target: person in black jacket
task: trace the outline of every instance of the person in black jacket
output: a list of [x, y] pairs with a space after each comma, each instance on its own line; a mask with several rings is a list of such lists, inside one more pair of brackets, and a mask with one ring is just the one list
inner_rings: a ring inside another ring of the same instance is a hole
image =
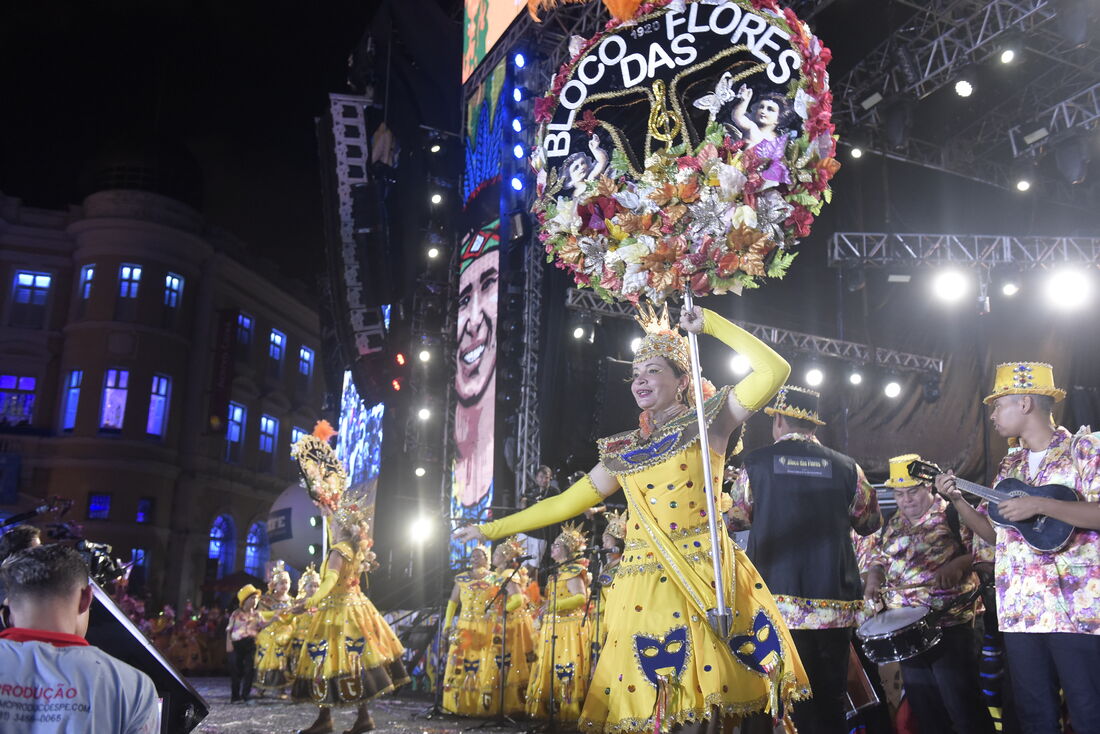
[[880, 528], [882, 521], [874, 489], [855, 460], [820, 444], [814, 432], [825, 423], [819, 417], [819, 393], [786, 384], [765, 412], [773, 417], [773, 444], [748, 453], [732, 490], [733, 504], [728, 514], [733, 530], [751, 529], [747, 552], [774, 596], [808, 674], [814, 698], [795, 704], [793, 718], [800, 734], [846, 732], [844, 702], [852, 631], [864, 617], [863, 591], [850, 530], [865, 536]]

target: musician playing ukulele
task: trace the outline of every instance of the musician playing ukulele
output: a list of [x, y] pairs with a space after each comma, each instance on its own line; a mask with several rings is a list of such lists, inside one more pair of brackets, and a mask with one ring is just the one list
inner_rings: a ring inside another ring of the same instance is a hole
[[1100, 435], [1083, 429], [1076, 435], [1053, 423], [1052, 406], [1066, 397], [1064, 391], [1055, 387], [1051, 365], [1031, 362], [998, 365], [993, 392], [983, 400], [992, 406], [991, 420], [996, 431], [1004, 438], [1018, 438], [1021, 446], [1003, 458], [995, 484], [1010, 476], [1032, 486], [1059, 484], [1073, 489], [1083, 501], [1069, 502], [1027, 496], [999, 503], [1003, 518], [1015, 522], [1040, 514], [1072, 524], [1077, 528], [1066, 546], [1057, 553], [1036, 552], [1014, 527], [991, 525], [984, 503], [975, 511], [963, 498], [950, 473], [936, 479], [936, 489], [949, 498], [975, 536], [975, 550], [980, 560], [990, 560], [989, 546], [993, 545], [999, 623], [1004, 635], [1006, 656], [1022, 730], [1031, 734], [1052, 734], [1061, 731], [1059, 689], [1064, 691], [1072, 727], [1077, 734], [1100, 734], [1100, 532]]
[[[911, 453], [890, 459], [890, 478], [884, 483], [892, 489], [899, 509], [883, 527], [867, 560], [866, 598], [874, 600], [881, 595], [888, 608], [915, 607], [942, 608], [976, 588], [970, 549], [971, 532], [960, 525], [944, 499], [932, 495], [931, 484], [912, 478], [906, 466], [921, 457]], [[977, 648], [973, 627], [975, 600], [951, 608], [938, 622], [942, 630], [942, 640], [928, 650], [900, 663], [906, 694], [922, 734], [988, 734], [994, 727], [980, 694]]]

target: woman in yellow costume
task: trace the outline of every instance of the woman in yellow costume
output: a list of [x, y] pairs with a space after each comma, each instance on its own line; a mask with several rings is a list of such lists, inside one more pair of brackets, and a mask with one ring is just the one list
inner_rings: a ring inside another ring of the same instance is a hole
[[[316, 609], [307, 607], [301, 612], [293, 613], [292, 620], [292, 629], [287, 656], [289, 677], [293, 679], [296, 674], [296, 669], [302, 648]], [[321, 583], [321, 576], [311, 562], [300, 575], [296, 602], [307, 602], [317, 592]]]
[[299, 734], [327, 734], [334, 731], [331, 706], [357, 705], [355, 724], [343, 734], [361, 734], [375, 728], [366, 703], [410, 681], [401, 659], [404, 649], [390, 627], [361, 589], [360, 576], [374, 567], [375, 556], [368, 540], [367, 506], [362, 497], [346, 491], [346, 473], [327, 441], [335, 432], [322, 420], [311, 435], [303, 436], [291, 449], [297, 459], [311, 497], [328, 519], [334, 543], [322, 567], [320, 587], [310, 598], [298, 601], [291, 609], [295, 614], [316, 607], [298, 659], [292, 691], [294, 699], [312, 701], [320, 706], [316, 721]]
[[[455, 531], [460, 540], [501, 537], [571, 518], [622, 488], [628, 501], [625, 553], [610, 590], [605, 616], [607, 635], [578, 724], [583, 731], [608, 733], [729, 728], [747, 714], [766, 711], [789, 727], [791, 701], [810, 695], [806, 676], [771, 595], [748, 558], [723, 534], [719, 537], [723, 589], [733, 615], [728, 633], [708, 623], [708, 611], [717, 607], [707, 515], [719, 508], [707, 507], [698, 423], [693, 411], [688, 340], [668, 325], [667, 310], [660, 318], [651, 310], [639, 320], [647, 332], [633, 363], [632, 393], [641, 411], [640, 429], [599, 440], [600, 463], [568, 490], [507, 518]], [[735, 386], [718, 389], [705, 401], [704, 410], [712, 455], [707, 459], [718, 486], [728, 441], [754, 411], [764, 406], [789, 376], [789, 364], [763, 343], [710, 310], [684, 309], [679, 326], [690, 332], [710, 334], [749, 359], [753, 372]]]
[[[514, 536], [498, 544], [493, 551], [493, 561], [494, 571], [499, 580], [498, 584], [508, 583], [505, 593], [507, 613], [506, 634], [503, 639], [506, 647], [504, 655], [508, 668], [504, 692], [504, 714], [521, 714], [525, 712], [526, 691], [531, 675], [531, 665], [536, 658], [535, 648], [536, 640], [531, 604], [525, 592], [530, 582], [526, 568], [519, 564], [518, 559], [523, 556], [525, 546]], [[501, 653], [499, 644], [492, 657], [499, 672]], [[497, 684], [499, 692], [499, 678]]]
[[606, 554], [606, 559], [595, 578], [600, 593], [598, 615], [596, 619], [596, 628], [593, 632], [595, 639], [593, 646], [593, 655], [596, 660], [605, 643], [607, 635], [606, 613], [609, 602], [609, 594], [622, 559], [626, 533], [626, 512], [607, 512], [607, 525], [602, 536], [602, 546]]
[[557, 567], [548, 580], [543, 608], [540, 614], [536, 657], [527, 691], [526, 709], [528, 716], [568, 723], [576, 721], [588, 687], [590, 654], [590, 626], [585, 623], [585, 608], [588, 596], [588, 575], [585, 567], [578, 562], [586, 544], [584, 533], [576, 526], [566, 525], [551, 546], [550, 555]]
[[261, 597], [259, 608], [263, 617], [271, 622], [256, 636], [255, 685], [260, 690], [279, 690], [287, 687], [290, 683], [288, 648], [293, 629], [294, 615], [286, 613], [295, 600], [289, 594], [291, 579], [282, 560], [277, 560], [273, 566], [270, 577], [270, 593]]
[[444, 681], [442, 707], [448, 712], [470, 716], [491, 715], [497, 711], [498, 681], [495, 670], [495, 654], [499, 654], [497, 634], [500, 613], [498, 601], [493, 603], [501, 582], [489, 568], [490, 556], [487, 546], [476, 545], [470, 552], [471, 571], [457, 574], [445, 615], [444, 630], [450, 631], [453, 620], [456, 626], [451, 634]]

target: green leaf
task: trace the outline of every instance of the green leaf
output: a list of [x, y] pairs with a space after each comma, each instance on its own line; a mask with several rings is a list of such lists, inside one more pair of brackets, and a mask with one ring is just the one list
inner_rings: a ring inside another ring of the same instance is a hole
[[826, 203], [831, 203], [832, 197], [832, 190], [830, 187], [826, 187], [823, 192], [823, 198]]
[[768, 277], [779, 278], [784, 276], [798, 253], [791, 251], [779, 251], [768, 266], [767, 271]]
[[613, 149], [611, 157], [611, 167], [614, 178], [625, 175], [629, 172], [630, 165], [625, 154], [619, 147]]
[[725, 138], [725, 129], [721, 124], [716, 121], [709, 121], [704, 138], [705, 142], [709, 142], [717, 146], [721, 146]]

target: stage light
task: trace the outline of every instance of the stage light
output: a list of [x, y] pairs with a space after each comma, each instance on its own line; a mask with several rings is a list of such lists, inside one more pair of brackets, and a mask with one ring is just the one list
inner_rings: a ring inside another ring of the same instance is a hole
[[970, 81], [963, 79], [955, 82], [954, 89], [957, 95], [964, 98], [969, 97], [974, 93], [974, 86]]
[[1048, 299], [1053, 307], [1061, 311], [1071, 311], [1079, 309], [1090, 301], [1092, 284], [1090, 279], [1082, 270], [1062, 269], [1052, 273], [1046, 281], [1045, 292]]
[[512, 177], [510, 183], [512, 189], [518, 192], [523, 190], [524, 186], [523, 179], [517, 175]]
[[437, 205], [442, 202], [442, 195], [438, 193], [432, 194], [430, 199], [431, 203]]
[[526, 64], [526, 60], [524, 54], [520, 52], [516, 52], [513, 58], [514, 65], [518, 68], [524, 68]]
[[637, 352], [641, 345], [642, 341], [642, 337], [636, 337], [631, 340], [630, 344], [630, 348], [633, 353], [637, 353]]
[[1000, 53], [998, 58], [1001, 64], [1010, 64], [1016, 58], [1016, 51], [1011, 48], [1005, 48]]
[[436, 247], [432, 247], [427, 250], [427, 255], [429, 259], [434, 259], [438, 257], [440, 253], [439, 249]]
[[393, 379], [391, 382], [391, 386], [394, 391], [400, 391], [402, 388], [402, 384], [400, 379]]
[[399, 351], [395, 356], [395, 362], [400, 366], [404, 366], [407, 360], [404, 354]]
[[730, 361], [730, 370], [736, 375], [741, 376], [747, 374], [751, 368], [748, 358], [741, 354], [735, 354]]
[[572, 332], [573, 338], [579, 340], [583, 338], [585, 334], [584, 328], [580, 326], [576, 326]]
[[512, 119], [512, 128], [516, 133], [522, 132], [523, 126], [522, 120], [518, 117]]
[[309, 544], [307, 547], [308, 554], [315, 557], [319, 552], [319, 546], [315, 544]]
[[1028, 191], [1031, 187], [1031, 182], [1026, 178], [1018, 178], [1015, 184], [1015, 188], [1019, 191], [1024, 192]]
[[884, 387], [884, 394], [889, 398], [893, 399], [898, 397], [901, 393], [901, 385], [895, 380], [890, 380]]
[[429, 362], [431, 358], [431, 352], [426, 349], [419, 351], [418, 357], [421, 362]]
[[413, 519], [409, 526], [409, 536], [412, 541], [418, 543], [424, 542], [432, 536], [433, 532], [433, 524], [431, 520], [422, 515]]
[[431, 145], [430, 150], [431, 153], [437, 153], [441, 151], [441, 145], [437, 143]]
[[1001, 291], [1004, 296], [1011, 297], [1015, 295], [1019, 292], [1019, 286], [1015, 282], [1010, 281], [1003, 283]]
[[932, 285], [933, 292], [937, 298], [946, 302], [957, 302], [963, 298], [969, 290], [969, 282], [966, 276], [959, 270], [944, 270], [935, 275]]
[[522, 90], [519, 87], [513, 88], [512, 99], [517, 103], [521, 102], [523, 98]]
[[861, 158], [863, 154], [863, 149], [857, 146], [853, 146], [850, 150], [850, 156], [855, 159]]
[[421, 408], [418, 412], [418, 417], [421, 421], [425, 421], [431, 418], [431, 410], [427, 408]]
[[854, 386], [860, 385], [863, 381], [863, 376], [861, 372], [857, 370], [854, 370], [849, 373], [848, 379], [850, 384]]
[[1036, 172], [1036, 163], [1034, 159], [1028, 158], [1020, 158], [1013, 163], [1010, 171], [1011, 179], [1016, 190], [1020, 192], [1025, 192], [1029, 190], [1035, 182]]
[[973, 95], [977, 90], [978, 85], [977, 80], [977, 70], [975, 66], [971, 64], [960, 70], [956, 77], [954, 84], [955, 93], [960, 97], [967, 98]]
[[424, 477], [427, 473], [425, 467], [416, 467], [414, 471], [415, 476], [420, 477]]
[[805, 378], [806, 384], [811, 387], [816, 387], [821, 385], [824, 380], [824, 372], [819, 368], [813, 367], [806, 371]]
[[522, 159], [525, 155], [526, 151], [523, 145], [517, 142], [513, 147], [513, 154], [516, 159]]
[[312, 515], [309, 519], [309, 523], [311, 527], [318, 528], [322, 526], [323, 520], [322, 516], [318, 515]]

